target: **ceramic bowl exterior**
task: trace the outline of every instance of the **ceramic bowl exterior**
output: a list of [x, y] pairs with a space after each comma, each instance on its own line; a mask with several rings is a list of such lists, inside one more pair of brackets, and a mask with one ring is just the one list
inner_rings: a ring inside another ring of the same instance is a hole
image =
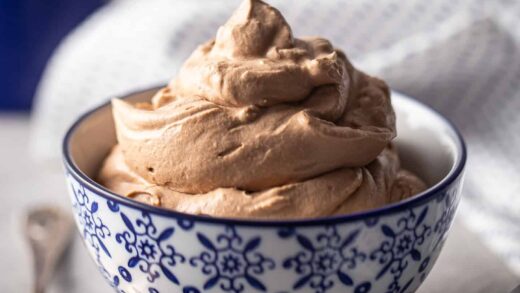
[[185, 293], [208, 292], [286, 292], [345, 293], [414, 292], [429, 273], [441, 250], [453, 220], [460, 198], [465, 156], [463, 140], [457, 141], [459, 157], [448, 175], [436, 185], [420, 195], [406, 201], [375, 210], [350, 215], [303, 221], [254, 221], [213, 218], [183, 214], [145, 205], [109, 192], [85, 175], [76, 165], [68, 150], [68, 139], [88, 113], [75, 124], [65, 139], [65, 167], [70, 196], [77, 226], [88, 250], [105, 279], [119, 292], [143, 292], [150, 293], [181, 292]]

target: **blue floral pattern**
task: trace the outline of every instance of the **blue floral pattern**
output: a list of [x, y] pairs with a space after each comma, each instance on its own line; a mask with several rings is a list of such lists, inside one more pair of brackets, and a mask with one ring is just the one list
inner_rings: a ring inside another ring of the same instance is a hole
[[120, 280], [119, 276], [114, 276], [111, 280], [108, 271], [104, 270], [104, 271], [107, 275], [105, 277], [109, 282], [111, 286], [111, 287], [115, 289], [117, 293], [126, 293], [125, 291], [120, 288], [119, 289], [120, 284]]
[[186, 286], [185, 288], [184, 286], [182, 293], [200, 293], [202, 292], [195, 287], [191, 286]]
[[[362, 229], [353, 230], [343, 237], [338, 232], [338, 226], [327, 226], [324, 231], [317, 234], [313, 240], [303, 234], [299, 234], [294, 231], [282, 230], [278, 234], [283, 238], [288, 238], [293, 234], [302, 249], [293, 256], [286, 259], [283, 263], [284, 269], [294, 269], [300, 276], [293, 285], [292, 290], [298, 290], [306, 286], [310, 287], [317, 293], [323, 293], [334, 287], [337, 281], [348, 287], [353, 286], [354, 282], [348, 272], [355, 268], [358, 262], [363, 262], [366, 258], [366, 254], [358, 250], [358, 248], [352, 246], [355, 242]], [[370, 283], [366, 283], [362, 288], [367, 288], [362, 292], [367, 292], [370, 288]]]
[[447, 233], [453, 221], [458, 203], [457, 198], [455, 195], [455, 190], [448, 190], [442, 194], [439, 198], [439, 204], [444, 205], [441, 216], [434, 226], [434, 233], [438, 234], [438, 239], [435, 245], [434, 249], [440, 248], [444, 242], [446, 238]]
[[156, 279], [160, 277], [160, 272], [173, 283], [178, 285], [180, 283], [177, 277], [172, 271], [172, 267], [185, 261], [185, 257], [176, 251], [174, 247], [168, 241], [173, 235], [176, 230], [172, 227], [159, 231], [153, 222], [151, 217], [148, 213], [143, 212], [141, 218], [136, 219], [134, 224], [125, 213], [121, 212], [121, 219], [128, 230], [121, 233], [117, 233], [115, 238], [118, 243], [123, 244], [126, 251], [132, 254], [128, 261], [127, 266], [133, 268], [138, 266], [141, 271], [146, 274], [149, 282], [153, 283]]
[[266, 270], [275, 269], [275, 262], [257, 251], [261, 244], [261, 237], [255, 237], [246, 241], [239, 235], [234, 227], [227, 226], [224, 233], [217, 235], [216, 241], [212, 241], [205, 235], [201, 233], [197, 233], [197, 237], [200, 243], [205, 249], [200, 255], [190, 259], [190, 264], [196, 266], [201, 265], [201, 270], [204, 275], [211, 276], [203, 285], [203, 290], [208, 290], [219, 284], [221, 289], [226, 292], [231, 292], [238, 293], [244, 291], [246, 284], [258, 291], [267, 291], [267, 287], [258, 277]]
[[419, 248], [425, 241], [431, 232], [431, 227], [423, 223], [428, 212], [428, 207], [424, 207], [418, 214], [413, 210], [409, 210], [407, 215], [398, 219], [396, 227], [393, 228], [386, 224], [381, 225], [381, 232], [385, 235], [386, 239], [381, 243], [380, 247], [371, 253], [370, 258], [379, 262], [382, 266], [374, 279], [378, 280], [388, 272], [393, 276], [393, 281], [389, 284], [387, 292], [392, 293], [405, 292], [415, 279], [404, 280], [404, 284], [401, 283], [403, 273], [411, 261], [416, 262], [420, 262], [423, 257]]
[[72, 205], [75, 212], [75, 217], [82, 233], [83, 238], [86, 242], [94, 251], [94, 259], [97, 266], [104, 279], [119, 293], [124, 293], [126, 292], [118, 288], [119, 284], [119, 276], [112, 276], [105, 268], [101, 260], [101, 251], [109, 258], [112, 257], [104, 241], [112, 235], [107, 225], [104, 224], [98, 212], [99, 210], [99, 206], [98, 202], [93, 200], [88, 196], [84, 186], [78, 184], [77, 186], [71, 182], [70, 186], [72, 191]]
[[[143, 292], [153, 293], [170, 292], [194, 293], [207, 292], [308, 292], [323, 293], [338, 292], [371, 293], [380, 292], [393, 293], [410, 292], [416, 289], [425, 278], [435, 262], [453, 220], [460, 197], [458, 183], [441, 192], [430, 200], [410, 208], [391, 213], [344, 223], [307, 227], [303, 226], [271, 227], [261, 229], [229, 224], [210, 224], [196, 221], [189, 217], [166, 217], [156, 215], [153, 211], [145, 212], [121, 201], [105, 198], [81, 184], [70, 175], [71, 196], [77, 222], [80, 232], [103, 276], [118, 293], [131, 292], [137, 288]], [[281, 251], [272, 251], [278, 244]]]
[[103, 241], [106, 237], [110, 237], [111, 233], [108, 227], [103, 222], [97, 213], [99, 206], [97, 201], [91, 200], [89, 196], [88, 197], [83, 186], [79, 185], [77, 187], [71, 184], [73, 195], [73, 200], [72, 204], [76, 214], [76, 218], [81, 228], [83, 237], [95, 251], [99, 254], [100, 250], [104, 252], [107, 256], [111, 257], [111, 255]]

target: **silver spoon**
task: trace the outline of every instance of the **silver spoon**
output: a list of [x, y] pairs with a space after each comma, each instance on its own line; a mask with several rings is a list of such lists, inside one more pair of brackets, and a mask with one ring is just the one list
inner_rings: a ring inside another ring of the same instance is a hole
[[33, 209], [28, 212], [25, 225], [25, 234], [33, 254], [33, 262], [34, 274], [33, 293], [44, 293], [46, 288], [54, 273], [57, 265], [64, 252], [71, 242], [74, 223], [72, 217], [67, 213], [55, 206], [46, 206]]

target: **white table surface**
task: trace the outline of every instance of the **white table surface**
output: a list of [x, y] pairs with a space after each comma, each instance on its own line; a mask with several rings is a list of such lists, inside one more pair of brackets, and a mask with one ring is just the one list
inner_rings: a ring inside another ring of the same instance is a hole
[[[27, 208], [43, 203], [57, 203], [68, 209], [69, 203], [66, 193], [65, 180], [61, 171], [61, 166], [55, 163], [41, 164], [34, 163], [28, 153], [29, 133], [29, 116], [19, 114], [0, 114], [0, 195], [2, 199], [0, 206], [0, 229], [2, 238], [0, 248], [0, 292], [12, 293], [30, 292], [32, 271], [29, 251], [21, 233], [22, 217]], [[512, 274], [497, 257], [484, 247], [472, 233], [466, 229], [460, 218], [456, 218], [448, 240], [435, 266], [418, 293], [508, 293], [520, 283], [520, 278]], [[103, 293], [113, 292], [100, 275], [81, 244], [78, 233], [76, 235], [73, 244], [57, 273], [49, 292], [54, 293], [85, 293], [90, 292]]]

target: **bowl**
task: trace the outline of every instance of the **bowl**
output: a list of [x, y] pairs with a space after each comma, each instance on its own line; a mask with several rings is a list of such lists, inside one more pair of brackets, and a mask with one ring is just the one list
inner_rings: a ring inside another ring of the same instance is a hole
[[[86, 247], [105, 279], [119, 292], [181, 292], [186, 293], [209, 292], [317, 292], [352, 292], [356, 293], [379, 292], [414, 292], [425, 279], [435, 262], [446, 239], [460, 199], [466, 155], [465, 145], [459, 133], [451, 123], [429, 107], [401, 94], [393, 92], [393, 104], [396, 112], [398, 137], [395, 141], [400, 153], [404, 167], [420, 175], [431, 187], [427, 190], [406, 200], [380, 208], [353, 214], [314, 219], [286, 221], [269, 221], [216, 218], [186, 214], [147, 205], [113, 193], [93, 180], [103, 160], [116, 141], [110, 103], [105, 104], [81, 116], [71, 127], [64, 140], [63, 151], [67, 182], [76, 223]], [[132, 101], [149, 100], [158, 87], [121, 96]]]

